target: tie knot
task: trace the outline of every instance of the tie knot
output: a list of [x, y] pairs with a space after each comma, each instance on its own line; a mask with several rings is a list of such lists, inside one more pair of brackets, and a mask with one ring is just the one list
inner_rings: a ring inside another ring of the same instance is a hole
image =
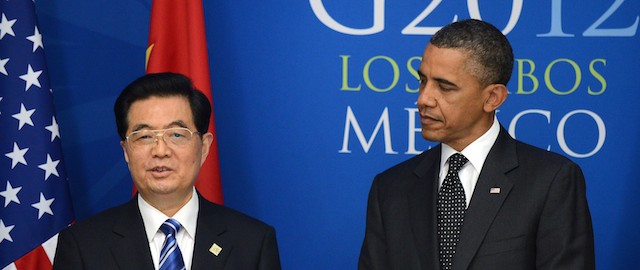
[[180, 229], [181, 228], [181, 224], [177, 221], [173, 219], [168, 219], [161, 225], [160, 229], [166, 236], [171, 235], [175, 236]]
[[449, 171], [456, 172], [458, 172], [468, 161], [468, 159], [463, 155], [459, 153], [456, 153], [449, 157]]

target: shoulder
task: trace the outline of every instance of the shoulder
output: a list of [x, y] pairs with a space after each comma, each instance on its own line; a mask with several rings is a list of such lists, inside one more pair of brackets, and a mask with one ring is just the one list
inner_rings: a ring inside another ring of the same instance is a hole
[[411, 174], [415, 170], [428, 154], [427, 153], [429, 150], [422, 153], [390, 167], [377, 175], [380, 177], [391, 177], [399, 175]]
[[422, 179], [430, 179], [425, 176], [433, 175], [437, 175], [439, 170], [440, 152], [440, 147], [438, 146], [420, 154], [410, 158], [387, 169], [375, 176], [372, 188], [390, 191], [394, 190], [401, 191], [405, 191], [415, 186], [416, 183]]
[[506, 169], [517, 168], [516, 171], [530, 171], [543, 172], [547, 173], [553, 171], [557, 171], [563, 168], [579, 168], [577, 164], [566, 157], [560, 154], [528, 144], [513, 138], [508, 134], [506, 130], [502, 129], [487, 158], [485, 165], [489, 162], [495, 167], [502, 169]]
[[401, 175], [416, 174], [420, 175], [426, 172], [427, 170], [437, 168], [438, 164], [439, 165], [441, 149], [441, 145], [439, 143], [437, 146], [427, 150], [419, 154], [393, 166], [378, 174], [379, 177], [385, 177]]
[[[505, 170], [506, 176], [510, 178], [515, 184], [526, 185], [528, 190], [534, 189], [534, 186], [540, 188], [540, 193], [544, 193], [554, 186], [563, 190], [571, 189], [571, 186], [584, 186], [585, 179], [582, 170], [578, 164], [563, 155], [543, 149], [515, 140], [516, 166], [509, 170]], [[498, 162], [506, 163], [511, 161], [503, 159], [493, 161]]]
[[[60, 231], [58, 238], [58, 248], [67, 252], [72, 252], [72, 250], [88, 252], [87, 254], [91, 253], [106, 252], [109, 245], [122, 237], [122, 233], [127, 231], [142, 232], [144, 238], [144, 226], [138, 213], [137, 217], [140, 221], [136, 222], [136, 216], [135, 212], [137, 208], [135, 204], [125, 203], [125, 204], [108, 209], [86, 219], [80, 221]], [[118, 229], [118, 224], [125, 229]]]
[[63, 230], [79, 236], [86, 235], [91, 235], [93, 236], [98, 235], [103, 232], [110, 232], [114, 224], [120, 219], [125, 218], [137, 217], [141, 222], [141, 216], [136, 215], [137, 207], [133, 201], [129, 201], [129, 202], [107, 209], [97, 214], [80, 221]]
[[234, 230], [248, 232], [261, 232], [263, 233], [267, 231], [273, 230], [273, 227], [258, 219], [226, 206], [219, 205], [202, 198], [200, 200], [200, 209], [199, 218], [203, 219], [203, 222], [219, 222], [225, 224], [229, 228], [233, 228]]
[[516, 150], [518, 154], [518, 161], [521, 166], [526, 166], [543, 167], [547, 168], [552, 167], [573, 166], [577, 166], [577, 164], [568, 158], [560, 154], [554, 152], [539, 148], [523, 142], [515, 140]]

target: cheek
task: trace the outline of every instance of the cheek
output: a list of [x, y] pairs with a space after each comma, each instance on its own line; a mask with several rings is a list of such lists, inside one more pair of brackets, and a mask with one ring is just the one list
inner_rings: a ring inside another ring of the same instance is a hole
[[143, 171], [144, 169], [145, 160], [146, 160], [144, 155], [136, 154], [129, 153], [128, 158], [128, 165], [130, 169], [130, 170]]
[[203, 163], [203, 160], [201, 158], [201, 153], [198, 151], [197, 153], [193, 155], [192, 160], [191, 158], [190, 162], [192, 165], [192, 166], [200, 168]]
[[457, 103], [455, 104], [450, 104], [441, 107], [441, 112], [443, 116], [446, 126], [450, 128], [454, 128], [461, 125], [465, 125], [463, 123], [470, 121], [473, 117], [474, 109], [469, 108], [466, 104]]
[[177, 162], [177, 164], [182, 164], [183, 169], [193, 170], [197, 170], [200, 166], [200, 153], [201, 152], [193, 150], [195, 151], [185, 152], [175, 156], [175, 162]]

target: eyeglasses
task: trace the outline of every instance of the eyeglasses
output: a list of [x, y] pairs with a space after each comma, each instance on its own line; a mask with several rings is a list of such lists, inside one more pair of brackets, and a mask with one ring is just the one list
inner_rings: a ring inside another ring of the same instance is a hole
[[126, 141], [133, 147], [147, 147], [152, 145], [158, 141], [158, 137], [162, 137], [162, 138], [165, 143], [177, 146], [183, 146], [188, 144], [192, 139], [194, 134], [200, 134], [200, 132], [194, 132], [186, 128], [176, 127], [177, 128], [172, 128], [157, 130], [140, 130], [132, 132], [126, 137]]

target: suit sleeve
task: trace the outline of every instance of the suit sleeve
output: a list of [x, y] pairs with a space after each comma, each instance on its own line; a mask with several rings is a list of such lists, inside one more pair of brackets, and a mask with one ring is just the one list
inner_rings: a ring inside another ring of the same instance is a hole
[[71, 230], [65, 229], [59, 233], [56, 251], [53, 263], [53, 270], [68, 270], [83, 269], [82, 264], [80, 250]]
[[275, 232], [274, 227], [269, 227], [267, 231], [263, 240], [260, 257], [259, 265], [258, 269], [263, 270], [280, 270], [281, 268], [279, 254]]
[[540, 220], [537, 236], [537, 254], [536, 259], [537, 269], [553, 269], [582, 270], [595, 269], [594, 240], [591, 219], [586, 197], [586, 186], [584, 176], [580, 168], [574, 163], [568, 163], [559, 170], [550, 186]]
[[358, 270], [376, 270], [391, 269], [390, 266], [387, 255], [385, 234], [383, 224], [380, 206], [378, 187], [378, 178], [377, 176], [372, 185], [369, 195], [367, 209], [365, 235], [359, 259], [358, 266]]

